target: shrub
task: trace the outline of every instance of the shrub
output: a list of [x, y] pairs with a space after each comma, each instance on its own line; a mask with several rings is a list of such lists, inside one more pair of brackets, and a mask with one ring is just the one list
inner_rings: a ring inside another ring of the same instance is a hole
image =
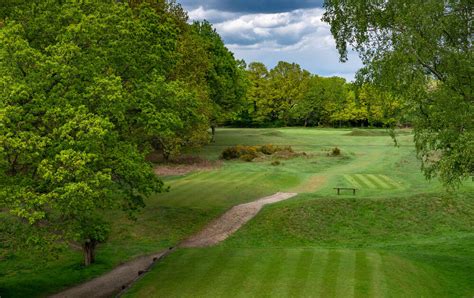
[[271, 144], [266, 144], [261, 146], [259, 151], [264, 154], [269, 155], [271, 155], [275, 153], [279, 149], [278, 146], [275, 146]]
[[236, 146], [231, 147], [225, 148], [221, 155], [222, 158], [226, 160], [228, 160], [235, 159], [239, 157], [239, 153]]
[[266, 155], [272, 155], [279, 152], [287, 152], [292, 153], [294, 152], [291, 146], [287, 146], [283, 147], [277, 146], [270, 144], [259, 146], [245, 146], [239, 145], [225, 148], [221, 154], [221, 158], [226, 160], [239, 159], [247, 161], [251, 161], [256, 158], [263, 154]]
[[242, 158], [242, 156], [247, 155], [246, 159], [250, 159], [251, 156], [253, 160], [256, 156], [257, 158], [259, 150], [259, 147], [253, 146], [243, 146], [239, 145], [235, 146], [229, 147], [225, 149], [224, 150], [221, 155], [221, 158], [228, 160]]
[[331, 151], [331, 155], [333, 156], [337, 156], [341, 155], [341, 150], [337, 147], [333, 148]]

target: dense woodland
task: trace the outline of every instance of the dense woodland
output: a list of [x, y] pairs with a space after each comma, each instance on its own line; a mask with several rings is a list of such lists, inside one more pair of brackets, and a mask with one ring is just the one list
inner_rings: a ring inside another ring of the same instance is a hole
[[290, 126], [325, 126], [329, 127], [354, 126], [391, 127], [398, 125], [409, 124], [406, 118], [400, 118], [403, 107], [402, 102], [390, 94], [379, 90], [368, 84], [361, 84], [349, 83], [339, 77], [323, 77], [311, 74], [295, 63], [281, 62], [269, 71], [263, 63], [254, 62], [249, 64], [246, 70], [246, 76], [248, 83], [248, 89], [241, 108], [231, 124], [239, 126], [261, 127]]
[[[144, 206], [143, 199], [152, 193], [164, 191], [163, 183], [152, 171], [152, 166], [145, 158], [151, 151], [159, 151], [165, 160], [178, 155], [185, 149], [202, 146], [212, 141], [216, 127], [226, 125], [253, 127], [298, 126], [366, 126], [389, 127], [411, 124], [415, 105], [407, 104], [403, 93], [396, 93], [373, 80], [361, 80], [356, 83], [349, 83], [339, 77], [327, 78], [309, 73], [296, 64], [281, 62], [271, 70], [259, 62], [247, 63], [235, 59], [211, 24], [205, 21], [190, 23], [181, 6], [172, 1], [131, 0], [127, 1], [12, 1], [0, 8], [0, 209], [8, 212], [2, 245], [19, 247], [18, 243], [49, 249], [64, 245], [64, 240], [80, 242], [85, 253], [85, 264], [94, 262], [94, 247], [107, 239], [109, 227], [100, 215], [104, 209], [120, 209], [132, 214]], [[419, 79], [417, 94], [422, 97], [433, 90], [441, 98], [454, 95], [441, 88], [442, 82], [430, 75], [424, 80]], [[455, 180], [472, 170], [472, 149], [463, 145], [458, 154], [470, 149], [454, 173], [445, 180]], [[472, 121], [463, 117], [461, 140], [472, 135]], [[423, 145], [439, 143], [430, 136], [419, 142], [421, 152], [426, 149]], [[469, 88], [465, 103], [473, 103]], [[451, 152], [455, 152], [457, 142], [446, 140], [453, 146]], [[427, 110], [436, 114], [437, 104]], [[429, 147], [438, 151], [444, 148]]]

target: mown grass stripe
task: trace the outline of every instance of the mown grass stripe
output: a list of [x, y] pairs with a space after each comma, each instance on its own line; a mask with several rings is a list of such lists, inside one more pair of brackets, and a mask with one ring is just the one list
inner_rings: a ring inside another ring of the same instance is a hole
[[325, 275], [325, 271], [327, 267], [329, 256], [328, 250], [317, 250], [313, 258], [313, 263], [309, 271], [309, 279], [308, 277], [309, 282], [302, 296], [305, 297], [317, 296], [322, 297], [323, 286], [323, 282]]
[[259, 297], [265, 296], [266, 297], [271, 297], [272, 290], [274, 289], [278, 281], [283, 269], [283, 264], [282, 260], [285, 260], [286, 256], [286, 250], [280, 250], [267, 265], [263, 274], [260, 279], [260, 286], [256, 292], [256, 296]]
[[368, 187], [363, 180], [359, 179], [359, 177], [358, 177], [354, 174], [350, 176], [354, 179], [355, 182], [359, 184], [361, 188], [368, 188]]
[[355, 280], [355, 289], [354, 293], [356, 297], [364, 298], [368, 296], [371, 288], [371, 272], [368, 263], [369, 262], [366, 253], [362, 251], [358, 251], [356, 254]]
[[307, 288], [307, 285], [310, 271], [312, 266], [314, 255], [314, 251], [305, 249], [300, 252], [299, 258], [294, 269], [294, 273], [290, 276], [293, 276], [293, 279], [291, 283], [288, 288], [289, 289], [288, 294], [289, 297], [301, 297], [302, 291]]
[[192, 280], [188, 280], [188, 284], [184, 293], [184, 296], [191, 297], [195, 296], [197, 292], [202, 289], [202, 285], [205, 284], [213, 283], [212, 277], [216, 277], [211, 273], [218, 268], [223, 261], [228, 260], [225, 255], [226, 251], [222, 250], [219, 252], [209, 253], [206, 257], [206, 262], [202, 262], [199, 257], [191, 269], [194, 273], [190, 276], [196, 277]]
[[237, 171], [238, 172], [230, 173], [219, 173], [222, 175], [219, 175], [217, 181], [232, 181], [244, 179], [248, 179], [248, 178], [253, 176], [255, 174], [253, 173], [251, 174], [249, 173]]
[[354, 174], [353, 177], [362, 185], [363, 185], [368, 188], [372, 188], [372, 189], [376, 188], [376, 186], [368, 180], [365, 176], [366, 175], [360, 174]]
[[369, 253], [368, 255], [371, 272], [371, 278], [370, 297], [385, 297], [387, 293], [386, 292], [385, 274], [384, 273], [381, 254], [375, 253]]
[[[172, 281], [178, 278], [182, 281], [183, 286], [178, 289], [171, 287], [169, 289], [158, 286], [154, 286], [157, 292], [161, 292], [164, 294], [170, 292], [181, 297], [184, 297], [193, 285], [193, 281], [192, 277], [196, 276], [196, 268], [200, 265], [199, 251], [186, 249], [180, 253], [181, 255], [178, 260], [175, 260], [175, 256], [170, 256], [170, 258], [165, 258], [163, 262], [159, 262], [153, 272], [151, 273], [158, 272], [164, 277], [159, 277], [155, 276], [154, 279], [159, 279], [161, 284], [165, 286], [168, 284], [168, 281]], [[172, 261], [177, 263], [171, 264], [173, 265], [167, 263]], [[164, 270], [158, 270], [162, 266]], [[178, 271], [174, 271], [177, 267]], [[151, 276], [151, 274], [144, 277]]]
[[354, 178], [349, 175], [345, 174], [346, 175], [343, 175], [346, 180], [354, 187], [359, 188], [361, 188], [361, 186]]
[[341, 256], [341, 252], [337, 251], [330, 251], [326, 265], [324, 270], [324, 274], [321, 287], [321, 297], [335, 297], [336, 291], [336, 283], [339, 271], [339, 265]]
[[[260, 256], [252, 252], [248, 253], [244, 251], [239, 253], [232, 262], [225, 266], [227, 272], [230, 272], [226, 276], [222, 276], [223, 269], [217, 275], [217, 281], [213, 284], [214, 290], [211, 289], [208, 293], [212, 292], [216, 293], [220, 297], [233, 296], [237, 296], [245, 291], [244, 289], [244, 285], [249, 278], [254, 275], [254, 273], [259, 264]], [[229, 270], [229, 268], [233, 268], [235, 270]]]
[[223, 172], [221, 171], [208, 171], [204, 172], [200, 172], [188, 178], [194, 180], [198, 180], [203, 181], [201, 180], [206, 180], [209, 178], [214, 178], [215, 176], [219, 176], [223, 174]]
[[339, 261], [337, 278], [336, 283], [336, 297], [348, 297], [346, 298], [354, 297], [355, 279], [355, 263], [356, 255], [354, 251], [345, 251], [341, 253], [340, 263]]
[[360, 179], [370, 188], [375, 189], [380, 188], [377, 185], [372, 182], [366, 174], [356, 174], [359, 179]]
[[399, 184], [395, 181], [389, 177], [385, 175], [378, 175], [382, 178], [380, 179], [384, 179], [386, 182], [387, 183], [391, 185], [395, 188], [401, 188], [401, 185]]
[[271, 296], [274, 297], [276, 296], [281, 297], [287, 297], [287, 294], [290, 290], [295, 280], [294, 274], [300, 262], [300, 258], [303, 252], [302, 249], [291, 249], [286, 249], [286, 255], [284, 259], [280, 260], [283, 263], [281, 273], [275, 281], [271, 288]]
[[372, 174], [367, 174], [366, 177], [370, 180], [376, 185], [380, 188], [386, 189], [390, 189], [390, 186], [383, 181], [384, 180], [379, 179], [376, 175]]
[[262, 172], [251, 177], [242, 177], [242, 179], [232, 180], [227, 181], [219, 184], [211, 185], [200, 191], [207, 196], [216, 194], [217, 193], [222, 193], [222, 199], [225, 199], [225, 197], [234, 196], [236, 195], [231, 191], [236, 190], [242, 187], [249, 184], [251, 180], [260, 180], [264, 174]]
[[[189, 273], [188, 265], [191, 261], [196, 259], [196, 255], [195, 251], [178, 250], [171, 256], [163, 259], [162, 261], [158, 262], [152, 271], [143, 277], [141, 283], [145, 283], [147, 286], [140, 291], [140, 293], [146, 293], [148, 297], [151, 294], [165, 297], [169, 295], [169, 293], [176, 293], [176, 289], [172, 286], [173, 282], [176, 278], [181, 278]], [[186, 287], [181, 288], [183, 291]], [[177, 271], [173, 269], [178, 268]]]

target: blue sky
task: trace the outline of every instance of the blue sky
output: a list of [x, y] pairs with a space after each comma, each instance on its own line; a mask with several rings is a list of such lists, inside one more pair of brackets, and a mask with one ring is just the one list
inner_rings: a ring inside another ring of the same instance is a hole
[[348, 62], [340, 63], [338, 54], [328, 24], [321, 21], [321, 17], [324, 12], [322, 5], [323, 0], [242, 0], [238, 1], [226, 0], [177, 0], [188, 12], [190, 19], [195, 20], [201, 20], [206, 19], [212, 23], [224, 40], [228, 48], [235, 54], [236, 58], [243, 59], [248, 63], [255, 61], [261, 61], [271, 68], [279, 61], [295, 62], [311, 72], [324, 76], [340, 76], [352, 81], [356, 71], [361, 67], [361, 63], [356, 54], [350, 53]]

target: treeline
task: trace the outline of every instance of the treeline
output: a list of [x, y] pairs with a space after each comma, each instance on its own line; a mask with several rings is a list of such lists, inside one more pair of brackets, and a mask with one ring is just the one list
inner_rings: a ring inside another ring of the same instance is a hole
[[402, 121], [408, 121], [399, 118], [402, 107], [401, 101], [390, 94], [382, 92], [367, 84], [361, 86], [351, 83], [347, 83], [344, 78], [334, 77], [322, 77], [310, 74], [295, 63], [279, 62], [274, 68], [269, 71], [263, 63], [254, 62], [249, 65], [247, 69], [248, 88], [243, 107], [233, 120], [228, 122], [230, 125], [250, 127], [297, 126], [365, 126], [388, 127], [395, 125]]

